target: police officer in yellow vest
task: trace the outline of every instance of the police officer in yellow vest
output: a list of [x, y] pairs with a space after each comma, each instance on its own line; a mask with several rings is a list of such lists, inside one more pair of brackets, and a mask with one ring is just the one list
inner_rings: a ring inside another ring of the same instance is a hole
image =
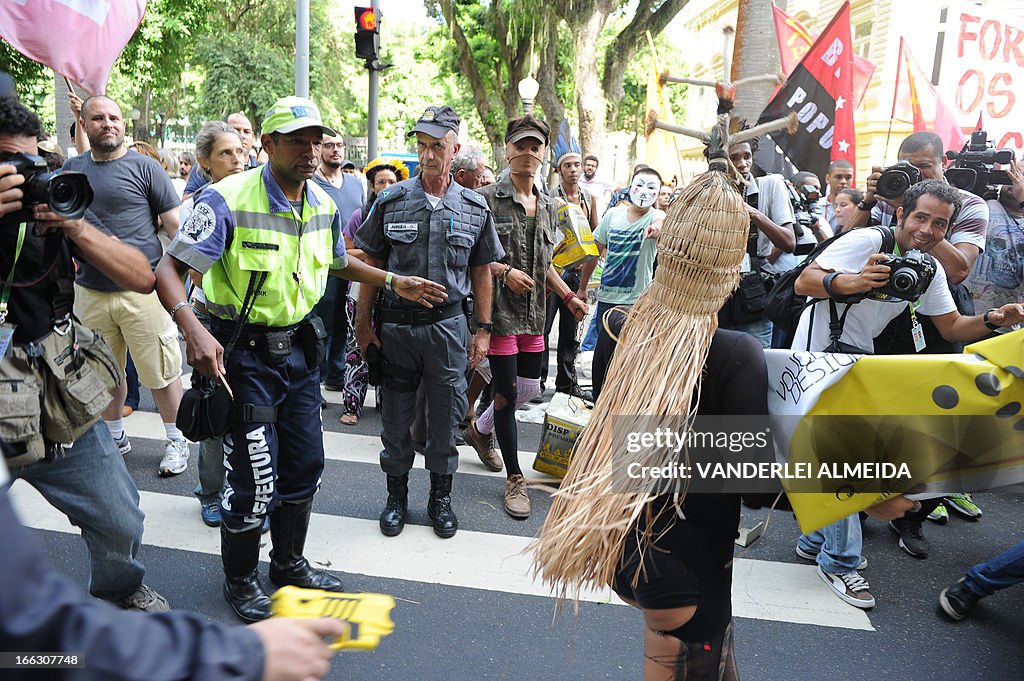
[[[223, 438], [228, 481], [222, 502], [221, 549], [225, 574], [224, 595], [238, 616], [248, 622], [270, 617], [270, 601], [257, 575], [261, 524], [269, 512], [272, 542], [270, 578], [274, 584], [342, 591], [341, 581], [326, 572], [313, 569], [302, 555], [313, 501], [324, 465], [319, 370], [323, 349], [323, 324], [311, 311], [323, 295], [329, 273], [381, 287], [428, 307], [445, 299], [444, 287], [421, 278], [395, 276], [346, 257], [336, 205], [311, 178], [319, 160], [323, 135], [337, 135], [322, 123], [317, 106], [307, 99], [285, 96], [265, 115], [261, 142], [270, 159], [265, 166], [223, 179], [204, 192], [156, 270], [160, 298], [185, 335], [188, 363], [205, 376], [218, 377], [232, 388], [239, 417]], [[201, 274], [211, 320], [211, 332], [205, 330], [186, 303], [181, 275], [190, 269]], [[225, 359], [224, 348], [237, 332], [237, 341]]]

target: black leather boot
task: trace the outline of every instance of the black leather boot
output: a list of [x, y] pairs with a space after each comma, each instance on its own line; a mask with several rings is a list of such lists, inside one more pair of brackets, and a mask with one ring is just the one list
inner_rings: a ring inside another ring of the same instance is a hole
[[257, 622], [271, 617], [271, 600], [263, 588], [257, 573], [261, 532], [259, 527], [242, 532], [231, 532], [222, 524], [220, 529], [221, 533], [221, 551], [225, 580], [223, 591], [225, 598], [238, 617], [248, 623]]
[[433, 523], [433, 529], [436, 535], [442, 538], [452, 538], [458, 530], [458, 520], [451, 506], [451, 491], [453, 476], [439, 474], [431, 472], [430, 477], [431, 483], [430, 496], [427, 508], [427, 512]]
[[404, 528], [408, 505], [408, 474], [400, 476], [387, 475], [387, 483], [388, 495], [386, 505], [379, 518], [379, 524], [382, 534], [389, 537], [394, 537], [401, 533]]
[[314, 569], [303, 556], [312, 506], [312, 498], [296, 502], [283, 502], [270, 514], [270, 530], [273, 547], [270, 553], [270, 566], [269, 575], [272, 582], [278, 586], [290, 585], [299, 587], [337, 592], [345, 591], [341, 580], [325, 571]]

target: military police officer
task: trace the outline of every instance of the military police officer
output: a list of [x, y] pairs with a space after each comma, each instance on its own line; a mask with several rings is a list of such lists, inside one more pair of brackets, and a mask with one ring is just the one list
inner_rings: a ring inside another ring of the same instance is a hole
[[[410, 430], [414, 417], [416, 389], [422, 380], [426, 386], [428, 420], [425, 459], [431, 482], [428, 512], [435, 533], [444, 539], [454, 536], [459, 525], [450, 500], [453, 475], [458, 466], [455, 431], [467, 408], [466, 388], [467, 348], [469, 363], [474, 366], [485, 356], [489, 345], [492, 280], [488, 264], [504, 256], [486, 203], [480, 195], [451, 181], [451, 163], [460, 146], [457, 142], [459, 118], [451, 106], [428, 107], [409, 134], [416, 135], [420, 175], [381, 192], [354, 240], [365, 253], [370, 263], [403, 274], [425, 277], [443, 283], [449, 296], [445, 304], [424, 311], [386, 291], [376, 334], [370, 327], [370, 317], [377, 291], [373, 286], [361, 286], [355, 333], [362, 349], [375, 344], [386, 358], [382, 401], [383, 447], [379, 460], [387, 478], [388, 499], [380, 518], [380, 530], [387, 536], [397, 536], [404, 527], [408, 496], [408, 474], [415, 458]], [[470, 338], [467, 299], [472, 290], [478, 312], [478, 331]]]
[[[265, 166], [226, 178], [206, 189], [157, 268], [157, 286], [161, 300], [185, 334], [188, 362], [202, 375], [218, 378], [233, 388], [238, 417], [223, 437], [228, 481], [221, 504], [221, 543], [226, 599], [240, 618], [252, 622], [270, 617], [270, 601], [257, 575], [261, 524], [269, 513], [272, 544], [270, 578], [275, 584], [342, 591], [342, 581], [323, 571], [313, 569], [303, 555], [312, 503], [324, 465], [319, 376], [325, 333], [312, 308], [324, 294], [328, 273], [380, 286], [426, 305], [444, 302], [443, 287], [423, 279], [395, 276], [346, 257], [343, 241], [332, 238], [340, 232], [338, 210], [324, 190], [309, 180], [317, 168], [323, 136], [337, 133], [322, 124], [317, 106], [307, 99], [285, 96], [265, 115], [261, 140], [270, 160]], [[210, 333], [199, 323], [186, 301], [180, 276], [190, 268], [201, 273], [210, 319]]]

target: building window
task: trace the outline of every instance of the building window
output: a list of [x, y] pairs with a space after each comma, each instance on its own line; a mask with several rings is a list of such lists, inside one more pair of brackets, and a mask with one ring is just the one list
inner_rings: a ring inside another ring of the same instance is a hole
[[853, 42], [855, 54], [865, 59], [869, 59], [871, 42], [871, 38], [872, 22], [869, 20], [856, 24], [854, 28]]

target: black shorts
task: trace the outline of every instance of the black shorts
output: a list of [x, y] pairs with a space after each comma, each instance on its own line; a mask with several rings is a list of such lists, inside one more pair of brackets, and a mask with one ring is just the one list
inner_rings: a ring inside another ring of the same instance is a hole
[[648, 545], [641, 557], [638, 546], [639, 529], [633, 528], [627, 536], [622, 558], [613, 582], [613, 588], [619, 596], [649, 610], [669, 609], [697, 605], [697, 610], [693, 618], [677, 632], [681, 639], [689, 641], [710, 640], [723, 634], [731, 619], [731, 587], [733, 547], [733, 536], [678, 517], [672, 524], [664, 517], [655, 523], [655, 536], [660, 535], [656, 542]]

